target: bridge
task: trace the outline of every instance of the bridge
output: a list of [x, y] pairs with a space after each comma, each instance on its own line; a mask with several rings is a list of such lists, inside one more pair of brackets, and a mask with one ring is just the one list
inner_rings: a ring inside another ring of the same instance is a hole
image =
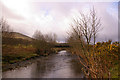
[[57, 43], [57, 45], [56, 43], [54, 47], [59, 48], [69, 48], [71, 46], [67, 43]]
[[71, 47], [70, 46], [68, 43], [58, 43], [54, 45], [54, 47], [57, 51], [66, 50]]

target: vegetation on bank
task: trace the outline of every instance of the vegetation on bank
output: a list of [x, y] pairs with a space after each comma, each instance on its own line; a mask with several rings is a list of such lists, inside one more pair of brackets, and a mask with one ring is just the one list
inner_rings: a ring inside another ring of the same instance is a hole
[[[45, 44], [45, 42], [43, 47], [43, 45], [33, 41], [34, 42], [32, 42], [28, 44], [26, 42], [27, 45], [24, 44], [24, 39], [23, 41], [22, 39], [23, 42], [20, 44], [11, 44], [13, 43], [7, 44], [7, 43], [2, 45], [2, 66], [4, 70], [4, 67], [8, 65], [8, 64], [12, 64], [23, 61], [28, 60], [32, 58], [38, 57], [41, 56], [48, 56], [50, 54], [58, 52], [57, 51], [54, 47], [54, 46], [52, 43], [51, 45], [48, 43]], [[16, 39], [12, 39], [10, 40], [18, 41], [18, 39], [14, 40]], [[51, 46], [48, 46], [49, 45]]]
[[117, 78], [119, 77], [118, 72], [119, 63], [118, 60], [119, 60], [118, 57], [120, 54], [119, 55], [120, 46], [119, 42], [112, 42], [111, 40], [104, 42], [96, 42], [97, 37], [97, 33], [101, 30], [100, 24], [101, 26], [100, 19], [97, 17], [96, 12], [94, 8], [90, 10], [90, 13], [86, 14], [79, 13], [81, 14], [77, 16], [77, 17], [73, 19], [73, 24], [71, 24], [71, 32], [69, 34], [68, 42], [71, 47], [70, 49], [69, 49], [72, 53], [77, 55], [80, 63], [84, 66], [82, 69], [85, 74], [87, 78]]
[[68, 49], [73, 53], [71, 54], [75, 54], [77, 55], [79, 60], [82, 65], [84, 65], [84, 67], [82, 69], [86, 75], [88, 77], [92, 77], [107, 78], [118, 78], [118, 73], [119, 69], [118, 71], [119, 67], [118, 56], [120, 56], [119, 52], [118, 52], [120, 49], [120, 44], [117, 42], [113, 42], [113, 44], [110, 40], [106, 42], [99, 42], [94, 45], [88, 45], [90, 46], [89, 49], [89, 53], [86, 49], [86, 52], [84, 49], [86, 48], [82, 48], [79, 43], [75, 42], [70, 45], [74, 46], [70, 48], [72, 49]]
[[29, 58], [38, 56], [35, 52], [34, 54], [35, 49], [32, 45], [26, 46], [22, 45], [18, 44], [20, 45], [13, 45], [15, 46], [7, 45], [3, 45], [2, 48], [2, 54], [3, 52], [2, 56], [2, 60], [3, 66], [7, 66], [8, 64], [12, 64], [17, 62], [29, 59]]

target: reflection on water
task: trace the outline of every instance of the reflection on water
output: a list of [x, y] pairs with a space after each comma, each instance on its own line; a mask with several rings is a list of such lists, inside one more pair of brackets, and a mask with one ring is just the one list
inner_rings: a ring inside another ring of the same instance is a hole
[[21, 67], [21, 68], [10, 71], [7, 71], [3, 73], [3, 78], [83, 78], [84, 76], [83, 72], [81, 70], [82, 67], [76, 59], [76, 56], [74, 56], [69, 53], [65, 51], [62, 51], [58, 52], [58, 54], [54, 54], [48, 57], [45, 57], [41, 59], [37, 59], [36, 62], [37, 63], [34, 63], [30, 65], [29, 65], [26, 67]]

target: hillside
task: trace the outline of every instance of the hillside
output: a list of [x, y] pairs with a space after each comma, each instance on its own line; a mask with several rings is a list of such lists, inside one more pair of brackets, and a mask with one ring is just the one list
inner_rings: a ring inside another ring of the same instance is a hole
[[12, 33], [14, 36], [14, 38], [24, 39], [25, 40], [32, 41], [34, 39], [30, 37], [20, 33], [16, 32], [12, 32]]

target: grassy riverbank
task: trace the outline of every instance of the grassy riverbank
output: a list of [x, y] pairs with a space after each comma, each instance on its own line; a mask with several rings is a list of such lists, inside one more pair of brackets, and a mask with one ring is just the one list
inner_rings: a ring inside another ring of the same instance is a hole
[[7, 45], [3, 45], [2, 48], [2, 67], [4, 72], [4, 67], [8, 66], [9, 64], [13, 64], [18, 62], [27, 60], [33, 57], [38, 56], [38, 55], [34, 53], [35, 49], [35, 47], [34, 49], [32, 45], [27, 46], [21, 45], [13, 45], [15, 46]]
[[[40, 56], [47, 56], [51, 53], [44, 53], [40, 55], [36, 53], [36, 49], [33, 45], [29, 45], [25, 46], [26, 45], [22, 45], [18, 44], [20, 45], [11, 45], [13, 46], [9, 45], [2, 45], [2, 65], [3, 71], [10, 70], [8, 68], [12, 69], [11, 68], [7, 66], [10, 66], [12, 64], [19, 63], [20, 62], [29, 60]], [[53, 52], [57, 53], [58, 49], [53, 48], [52, 51], [55, 51]]]

